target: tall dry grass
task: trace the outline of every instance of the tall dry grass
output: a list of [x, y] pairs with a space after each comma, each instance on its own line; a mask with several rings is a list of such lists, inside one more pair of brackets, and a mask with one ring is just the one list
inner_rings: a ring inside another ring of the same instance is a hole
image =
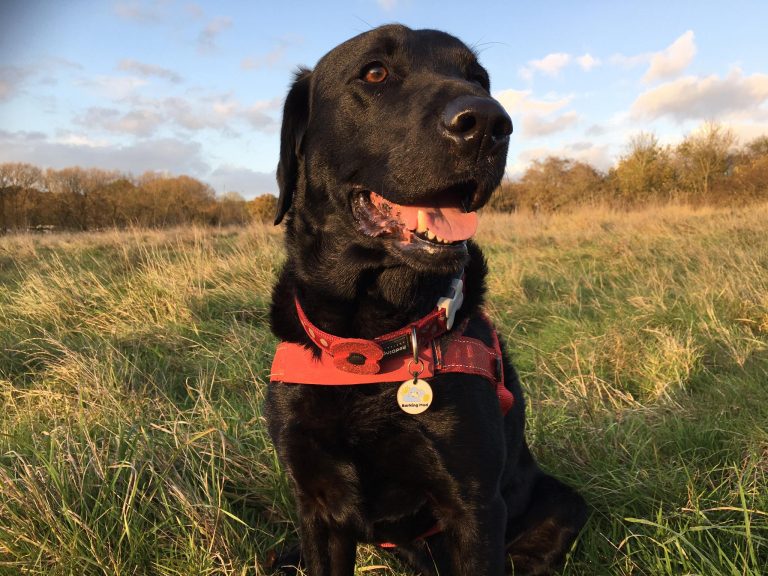
[[[271, 285], [283, 259], [280, 230], [258, 227], [246, 229], [105, 232], [76, 235], [0, 237], [0, 574], [263, 574], [269, 551], [295, 536], [289, 491], [264, 430], [260, 407], [274, 341], [266, 325]], [[488, 307], [520, 371], [529, 401], [528, 434], [538, 458], [547, 469], [578, 487], [592, 504], [593, 516], [567, 564], [564, 574], [761, 574], [768, 561], [768, 236], [764, 231], [768, 206], [739, 210], [671, 208], [626, 214], [595, 210], [566, 215], [483, 215], [479, 238], [491, 265]], [[398, 566], [369, 546], [360, 548], [360, 573], [394, 573]]]

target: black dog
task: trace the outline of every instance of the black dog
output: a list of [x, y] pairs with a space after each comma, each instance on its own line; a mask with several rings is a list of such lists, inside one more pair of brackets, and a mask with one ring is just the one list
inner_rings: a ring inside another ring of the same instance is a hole
[[[524, 401], [516, 373], [501, 353], [493, 329], [480, 311], [485, 289], [486, 263], [478, 247], [468, 240], [475, 230], [475, 211], [485, 204], [503, 175], [512, 121], [491, 95], [488, 74], [465, 44], [446, 33], [388, 25], [354, 37], [324, 56], [313, 71], [300, 70], [285, 102], [278, 178], [280, 193], [275, 224], [286, 218], [287, 261], [273, 292], [272, 330], [284, 343], [274, 364], [266, 404], [269, 429], [280, 458], [293, 483], [300, 520], [301, 552], [281, 558], [274, 566], [290, 573], [289, 565], [300, 561], [310, 576], [353, 575], [357, 542], [385, 543], [419, 573], [468, 576], [501, 575], [513, 565], [515, 574], [546, 574], [559, 567], [586, 519], [586, 506], [579, 495], [538, 468], [524, 440]], [[405, 413], [398, 404], [398, 386], [418, 380], [428, 382], [432, 393], [410, 389], [404, 398], [430, 404], [421, 414]], [[450, 367], [448, 348], [464, 345], [465, 374]], [[446, 313], [435, 306], [449, 300]], [[380, 338], [393, 331], [398, 338]]]

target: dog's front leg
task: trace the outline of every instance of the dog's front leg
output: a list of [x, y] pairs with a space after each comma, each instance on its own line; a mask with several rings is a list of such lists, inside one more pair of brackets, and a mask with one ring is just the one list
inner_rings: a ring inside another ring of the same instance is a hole
[[356, 541], [337, 528], [333, 528], [318, 518], [308, 514], [302, 514], [302, 519], [300, 524], [301, 546], [301, 552], [306, 571], [309, 576], [353, 576], [356, 550]]
[[487, 503], [479, 504], [473, 509], [467, 510], [467, 514], [457, 515], [446, 527], [445, 534], [446, 552], [448, 556], [448, 570], [441, 569], [438, 562], [438, 573], [442, 575], [447, 574], [454, 576], [503, 576], [505, 569], [505, 557], [504, 538], [506, 519], [506, 505], [499, 495]]

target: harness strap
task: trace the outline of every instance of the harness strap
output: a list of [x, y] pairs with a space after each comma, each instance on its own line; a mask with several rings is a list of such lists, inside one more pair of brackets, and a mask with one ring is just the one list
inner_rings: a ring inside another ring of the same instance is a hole
[[496, 391], [502, 413], [506, 415], [514, 404], [514, 396], [506, 387], [504, 383], [503, 362], [499, 339], [495, 330], [488, 319], [483, 316], [482, 318], [489, 326], [494, 346], [488, 347], [478, 339], [460, 335], [449, 335], [443, 338], [436, 347], [435, 369], [437, 373], [456, 372], [475, 374], [484, 377], [496, 386]]
[[[378, 372], [371, 374], [353, 373], [339, 368], [334, 358], [324, 352], [318, 356], [310, 349], [297, 343], [283, 342], [277, 346], [269, 377], [271, 381], [293, 384], [335, 386], [392, 383], [399, 383], [414, 377], [409, 366], [413, 359], [405, 354], [383, 359]], [[495, 330], [491, 329], [493, 346], [489, 347], [476, 338], [452, 333], [419, 350], [419, 359], [423, 364], [423, 370], [419, 376], [423, 379], [446, 373], [467, 373], [483, 377], [495, 387], [502, 413], [506, 414], [514, 403], [514, 397], [504, 384], [502, 356], [499, 341]]]
[[[296, 307], [305, 329], [313, 341], [324, 339], [328, 346], [321, 346], [319, 357], [309, 348], [297, 343], [283, 342], [277, 346], [270, 373], [270, 381], [288, 384], [329, 386], [375, 384], [405, 381], [413, 377], [409, 364], [413, 363], [413, 357], [403, 354], [374, 357], [376, 372], [353, 372], [348, 365], [339, 366], [339, 359], [326, 352], [331, 346], [328, 336], [334, 338], [333, 342], [337, 347], [354, 339], [340, 339], [318, 330], [309, 323], [296, 299]], [[463, 334], [468, 324], [468, 320], [457, 330], [437, 339], [430, 338], [427, 346], [418, 346], [418, 360], [424, 365], [419, 377], [426, 378], [445, 373], [463, 373], [481, 376], [494, 385], [502, 415], [506, 415], [514, 404], [514, 395], [505, 387], [501, 347], [497, 333], [490, 321], [483, 314], [480, 319], [487, 324], [490, 330], [492, 342], [490, 347], [480, 340]], [[439, 522], [416, 539], [421, 540], [440, 532], [442, 528]], [[363, 348], [373, 341], [361, 340], [355, 343], [356, 350], [363, 350], [371, 357], [371, 348]], [[383, 548], [397, 548], [397, 543], [385, 542], [378, 545]], [[411, 331], [410, 325], [403, 329], [380, 338]]]

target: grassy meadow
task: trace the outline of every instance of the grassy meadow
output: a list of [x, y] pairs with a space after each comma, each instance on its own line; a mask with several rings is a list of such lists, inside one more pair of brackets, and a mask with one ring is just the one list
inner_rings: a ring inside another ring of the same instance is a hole
[[[0, 237], [0, 575], [264, 575], [270, 551], [295, 537], [290, 491], [265, 432], [261, 409], [274, 340], [267, 327], [270, 287], [283, 259], [281, 230], [257, 226], [246, 229], [196, 229]], [[488, 310], [507, 342], [528, 394], [528, 431], [533, 450], [545, 468], [580, 489], [592, 507], [592, 516], [562, 572], [566, 575], [768, 575], [768, 291], [768, 205], [741, 209], [692, 209], [675, 207], [629, 213], [586, 211], [568, 215], [485, 215], [478, 238], [491, 264]], [[359, 547], [358, 574], [400, 574], [394, 561], [371, 546]]]

